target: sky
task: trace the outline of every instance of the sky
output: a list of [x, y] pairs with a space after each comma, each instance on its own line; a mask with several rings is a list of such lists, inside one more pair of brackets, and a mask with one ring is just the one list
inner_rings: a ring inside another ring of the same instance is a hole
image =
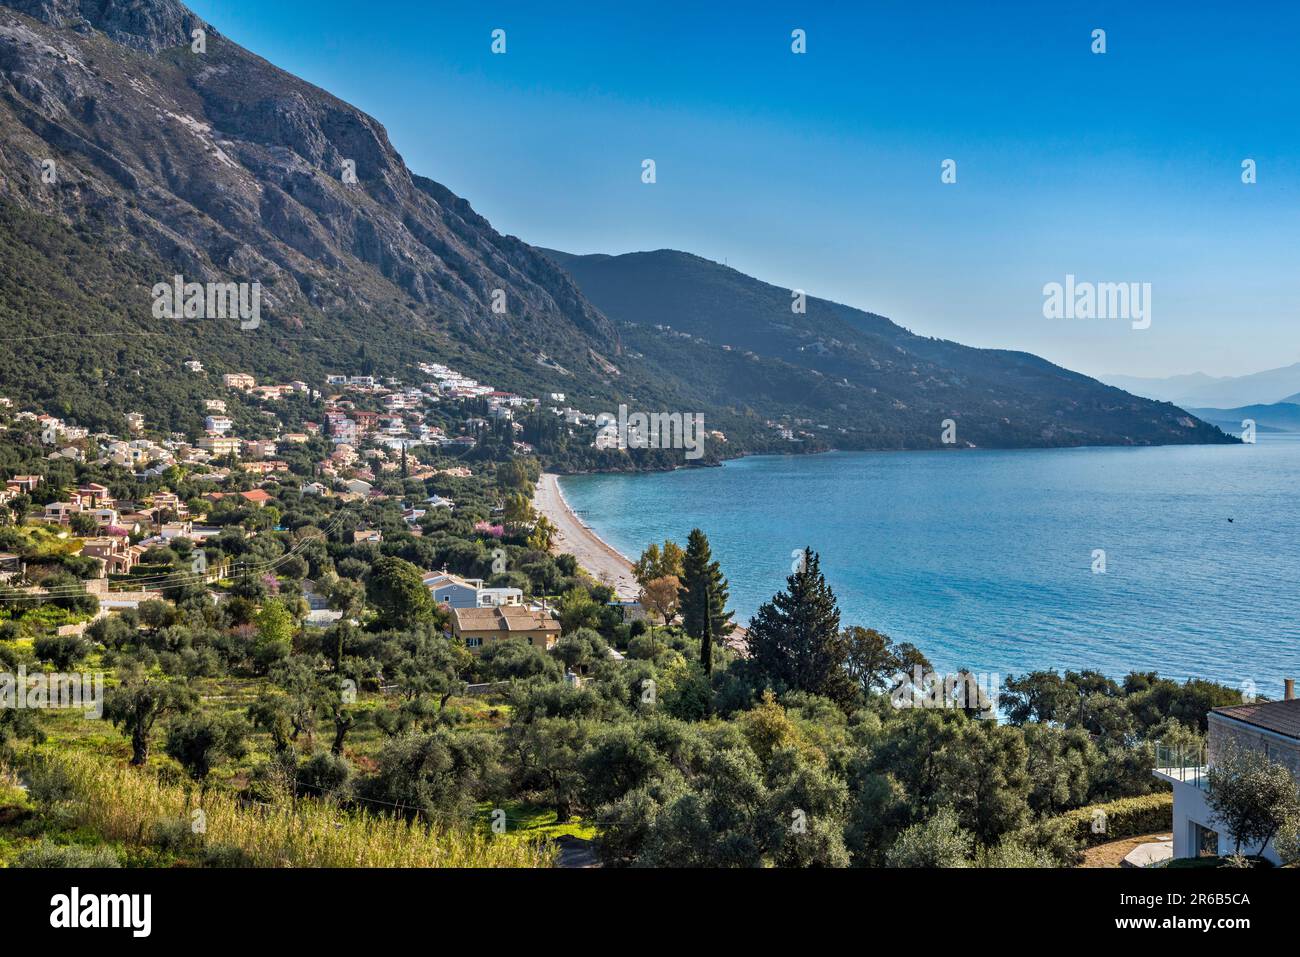
[[[1300, 361], [1296, 279], [1300, 244], [1300, 74], [1296, 69], [1300, 7], [1276, 4], [1004, 2], [736, 3], [420, 3], [391, 0], [193, 0], [189, 6], [232, 40], [377, 117], [412, 170], [442, 183], [466, 199], [499, 230], [534, 244], [582, 254], [675, 248], [722, 262], [757, 278], [888, 316], [912, 331], [977, 346], [1025, 350], [1090, 375], [1244, 374]], [[1149, 329], [1118, 319], [1048, 319], [1043, 287], [1069, 275], [1081, 282], [1151, 283]], [[492, 53], [492, 31], [505, 30], [506, 53]], [[792, 53], [791, 33], [805, 30], [806, 53]], [[641, 182], [644, 159], [655, 160], [656, 183]], [[1241, 182], [1245, 159], [1255, 160], [1257, 183]], [[956, 161], [956, 183], [941, 182], [944, 160]], [[1105, 53], [1092, 52], [1096, 29], [1105, 30]]]

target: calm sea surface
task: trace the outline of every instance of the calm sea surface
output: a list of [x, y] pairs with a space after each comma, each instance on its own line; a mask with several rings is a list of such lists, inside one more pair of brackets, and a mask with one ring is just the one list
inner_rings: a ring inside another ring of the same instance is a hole
[[[1150, 448], [892, 453], [854, 453], [741, 459], [716, 468], [653, 474], [576, 476], [562, 480], [563, 492], [582, 518], [615, 547], [633, 558], [651, 541], [673, 538], [683, 545], [692, 526], [704, 528], [730, 582], [733, 604], [742, 622], [785, 583], [794, 550], [808, 544], [821, 553], [823, 568], [840, 604], [843, 623], [868, 625], [921, 647], [939, 668], [1010, 674], [1038, 668], [1095, 668], [1115, 677], [1133, 670], [1156, 670], [1172, 677], [1202, 676], [1238, 685], [1253, 680], [1260, 694], [1281, 697], [1281, 678], [1300, 674], [1300, 436], [1261, 434], [1256, 445]], [[1093, 573], [1095, 549], [1104, 549], [1106, 572]]]

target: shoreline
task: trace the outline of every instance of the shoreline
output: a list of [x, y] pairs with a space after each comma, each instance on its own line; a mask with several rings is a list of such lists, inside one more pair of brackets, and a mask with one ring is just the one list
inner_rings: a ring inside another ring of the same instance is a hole
[[535, 489], [534, 504], [537, 510], [548, 518], [557, 528], [552, 554], [569, 553], [574, 555], [579, 565], [597, 580], [612, 586], [620, 600], [635, 601], [639, 594], [639, 588], [632, 574], [633, 562], [603, 539], [578, 517], [565, 498], [559, 484], [559, 475], [543, 472]]
[[[553, 554], [568, 552], [574, 555], [580, 566], [599, 581], [606, 581], [606, 576], [621, 600], [635, 601], [639, 599], [639, 587], [632, 575], [633, 562], [604, 540], [573, 511], [559, 486], [559, 476], [553, 473], [543, 473], [535, 490], [534, 507], [557, 526], [557, 533], [551, 550]], [[726, 639], [728, 645], [742, 654], [748, 653], [745, 641], [749, 624], [737, 622], [732, 632]]]
[[[935, 453], [1014, 452], [1129, 449], [1186, 448], [1245, 444], [1232, 433], [1225, 433], [1229, 438], [1225, 441], [1197, 442], [1175, 442], [1144, 444], [1135, 443], [1013, 446], [966, 446], [907, 448], [847, 448], [831, 447], [809, 451], [744, 451], [703, 464], [691, 465], [676, 464], [657, 468], [635, 469], [578, 469], [562, 475], [613, 475], [658, 474], [700, 468], [719, 468], [729, 463], [751, 458], [776, 457], [782, 458], [839, 454], [878, 454]], [[1286, 432], [1274, 431], [1273, 435], [1300, 435], [1300, 432]], [[560, 477], [559, 473], [543, 473]]]

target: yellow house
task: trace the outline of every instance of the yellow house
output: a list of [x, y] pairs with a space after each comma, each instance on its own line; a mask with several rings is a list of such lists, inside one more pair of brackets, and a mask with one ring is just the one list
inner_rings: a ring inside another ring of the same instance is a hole
[[471, 652], [478, 653], [485, 645], [514, 638], [522, 638], [532, 645], [548, 651], [557, 642], [561, 631], [560, 623], [547, 612], [516, 606], [505, 605], [485, 608], [452, 608], [452, 632], [462, 640]]

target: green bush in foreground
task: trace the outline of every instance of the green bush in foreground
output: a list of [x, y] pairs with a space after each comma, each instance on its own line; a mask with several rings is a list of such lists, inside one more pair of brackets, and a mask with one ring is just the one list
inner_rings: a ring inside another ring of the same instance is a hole
[[111, 848], [101, 846], [87, 847], [79, 845], [60, 845], [44, 839], [22, 850], [15, 861], [15, 866], [23, 868], [59, 868], [76, 869], [99, 868], [117, 868], [121, 866], [118, 856]]
[[1172, 825], [1173, 793], [1158, 793], [1148, 795], [1118, 799], [1111, 802], [1079, 808], [1062, 815], [1062, 819], [1071, 823], [1078, 838], [1091, 846], [1118, 839], [1170, 829]]

